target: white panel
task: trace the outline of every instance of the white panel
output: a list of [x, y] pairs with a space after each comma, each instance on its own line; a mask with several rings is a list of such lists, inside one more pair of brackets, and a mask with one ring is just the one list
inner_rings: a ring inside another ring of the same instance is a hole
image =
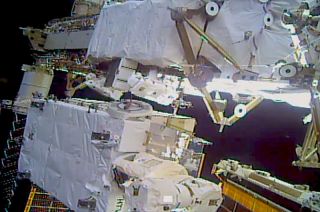
[[[106, 6], [102, 10], [90, 43], [88, 51], [88, 55], [100, 58], [107, 57], [126, 57], [140, 62], [147, 65], [155, 65], [163, 67], [172, 64], [186, 64], [185, 55], [178, 34], [175, 24], [175, 21], [171, 19], [171, 13], [169, 8], [174, 9], [178, 7], [193, 8], [199, 8], [202, 4], [194, 0], [192, 5], [189, 1], [145, 0], [147, 1], [129, 1], [123, 4]], [[275, 0], [271, 1], [267, 4], [263, 4], [257, 0], [229, 0], [224, 2], [216, 16], [208, 24], [206, 33], [219, 43], [237, 62], [244, 69], [248, 67], [250, 61], [251, 55], [255, 55], [255, 62], [253, 71], [260, 73], [264, 77], [270, 77], [272, 73], [272, 67], [278, 60], [282, 59], [291, 60], [294, 49], [290, 46], [291, 41], [291, 36], [287, 29], [283, 28], [281, 24], [281, 15], [284, 9], [290, 9], [298, 7], [299, 0]], [[205, 41], [199, 54], [206, 57], [213, 63], [217, 65], [223, 72], [221, 77], [227, 78], [231, 78], [236, 71], [225, 59], [225, 58], [206, 42]], [[193, 31], [185, 22], [186, 27], [193, 50], [195, 54], [199, 51], [202, 40], [200, 36]], [[203, 30], [205, 21], [203, 16], [195, 15], [191, 20]], [[266, 13], [272, 14], [274, 20], [271, 26], [265, 28], [264, 19]], [[251, 36], [244, 36], [251, 33]]]
[[60, 49], [84, 49], [88, 48], [91, 37], [93, 33], [93, 30], [87, 30], [85, 31], [66, 32], [54, 33], [49, 33], [46, 40], [44, 48], [49, 50]]
[[125, 120], [124, 130], [122, 131], [126, 132], [122, 134], [121, 139], [118, 150], [120, 152], [141, 152], [145, 151], [145, 147], [143, 144], [146, 142], [147, 138], [147, 133], [145, 133], [149, 130], [150, 126], [150, 121], [148, 120], [140, 121], [134, 120], [136, 121], [129, 120]]
[[[255, 62], [253, 65], [253, 71], [257, 72], [265, 77], [270, 77], [272, 73], [272, 67], [279, 59], [287, 59], [294, 50], [289, 44], [292, 42], [290, 32], [281, 26], [281, 15], [284, 9], [293, 8], [297, 6], [297, 1], [293, 0], [276, 0], [267, 5], [261, 3], [257, 0], [230, 0], [224, 2], [217, 16], [208, 24], [207, 33], [219, 43], [238, 63], [242, 67], [248, 67], [251, 55], [255, 55]], [[205, 56], [227, 73], [224, 77], [230, 76], [232, 73], [228, 71], [231, 67], [220, 54], [208, 44], [204, 44], [200, 54]], [[264, 17], [267, 12], [272, 14], [274, 18], [274, 22], [270, 27], [266, 28], [264, 22]], [[244, 36], [247, 31], [253, 33], [247, 40]], [[279, 2], [282, 8], [279, 11]]]
[[[164, 66], [175, 63], [186, 63], [182, 47], [174, 21], [171, 18], [171, 12], [169, 8], [181, 7], [198, 8], [201, 3], [200, 1], [178, 1], [156, 0], [149, 0], [145, 1], [128, 1], [122, 4], [107, 6], [101, 11], [94, 33], [89, 45], [88, 54], [97, 57], [123, 57], [135, 60], [145, 64]], [[194, 47], [194, 52], [196, 53], [201, 43], [201, 39], [187, 26], [191, 42]], [[196, 22], [203, 28], [204, 20], [201, 18], [196, 18]]]
[[[108, 205], [108, 200], [109, 190], [104, 187], [104, 183], [108, 183], [111, 178], [112, 159], [120, 154], [111, 149], [97, 149], [91, 142], [91, 138], [92, 132], [103, 133], [110, 131], [112, 135], [121, 136], [124, 124], [123, 120], [111, 118], [108, 113], [100, 111], [88, 113], [87, 108], [59, 102], [50, 101], [45, 104], [42, 112], [37, 108], [32, 107], [29, 111], [24, 136], [25, 140], [21, 150], [19, 161], [19, 171], [31, 170], [31, 179], [33, 182], [52, 194], [70, 208], [76, 211], [86, 211], [77, 207], [78, 200], [94, 196], [97, 201], [97, 206], [96, 211], [105, 211]], [[86, 186], [88, 184], [96, 185], [101, 194], [92, 193]], [[101, 179], [103, 175], [107, 176], [105, 180]]]
[[18, 94], [18, 99], [31, 99], [32, 97], [32, 93], [36, 93], [36, 92], [40, 93], [45, 97], [47, 96], [52, 82], [53, 77], [54, 76], [47, 73], [34, 71], [27, 72], [24, 72], [24, 75], [21, 84]]

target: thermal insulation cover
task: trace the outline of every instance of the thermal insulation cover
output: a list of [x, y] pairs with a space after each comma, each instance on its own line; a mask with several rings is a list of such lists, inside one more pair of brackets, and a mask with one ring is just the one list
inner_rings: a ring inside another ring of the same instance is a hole
[[[188, 1], [144, 0], [146, 1], [130, 1], [123, 4], [108, 6], [102, 10], [89, 46], [88, 55], [100, 58], [107, 57], [127, 57], [147, 65], [166, 66], [172, 64], [187, 64], [175, 24], [171, 18], [170, 11], [179, 7], [194, 9], [204, 6], [195, 0], [193, 4]], [[284, 9], [292, 10], [298, 8], [300, 0], [275, 0], [262, 3], [257, 0], [225, 0], [218, 13], [208, 24], [205, 32], [220, 44], [237, 62], [244, 69], [248, 68], [264, 77], [270, 77], [276, 62], [283, 59], [292, 63], [294, 48], [290, 45], [292, 41], [289, 31], [282, 26], [281, 17]], [[222, 70], [222, 78], [230, 78], [237, 71], [225, 58], [206, 42], [201, 45], [202, 39], [185, 23], [194, 54], [203, 55]], [[205, 23], [204, 14], [193, 16], [191, 20], [204, 30]], [[264, 22], [268, 16], [272, 20], [268, 25]], [[252, 60], [252, 68], [248, 65]]]
[[[98, 149], [92, 142], [92, 133], [105, 133], [109, 130], [112, 136], [121, 137], [120, 145], [124, 136], [124, 142], [130, 142], [124, 134], [128, 132], [130, 136], [131, 140], [143, 139], [139, 142], [144, 143], [145, 130], [141, 131], [141, 125], [149, 129], [149, 122], [140, 121], [135, 125], [132, 120], [127, 123], [127, 120], [117, 119], [110, 117], [108, 113], [101, 111], [92, 111], [88, 114], [88, 108], [80, 106], [59, 102], [50, 101], [45, 103], [43, 109], [32, 107], [29, 110], [24, 135], [24, 142], [21, 151], [18, 168], [20, 172], [31, 171], [31, 181], [50, 193], [65, 204], [71, 209], [77, 211], [82, 211], [77, 205], [79, 199], [84, 199], [94, 195], [97, 201], [96, 211], [106, 211], [108, 206], [108, 200], [110, 193], [112, 160], [121, 153], [115, 148]], [[132, 150], [129, 145], [128, 151]], [[137, 124], [138, 130], [135, 129]]]
[[[293, 60], [293, 55], [294, 49], [291, 45], [292, 41], [290, 32], [282, 26], [281, 17], [284, 9], [290, 10], [299, 7], [299, 0], [274, 0], [263, 3], [257, 0], [228, 0], [223, 3], [218, 14], [208, 25], [206, 32], [210, 36], [220, 44], [237, 62], [242, 68], [247, 69], [249, 65], [252, 54], [252, 71], [259, 73], [263, 77], [270, 77], [272, 73], [272, 69], [276, 62], [283, 59], [289, 62]], [[206, 56], [209, 60], [218, 66], [223, 72], [223, 78], [230, 78], [237, 70], [233, 67], [214, 49], [205, 42], [200, 52], [200, 55]], [[267, 27], [264, 21], [267, 14], [272, 16], [274, 21]]]
[[[180, 1], [160, 0], [146, 0], [144, 1], [129, 1], [122, 4], [118, 4], [107, 6], [102, 9], [92, 37], [90, 43], [88, 50], [88, 55], [98, 58], [113, 57], [126, 57], [140, 62], [146, 65], [155, 65], [163, 67], [173, 64], [177, 64], [186, 63], [182, 46], [174, 21], [171, 18], [171, 12], [170, 8], [174, 9], [178, 7], [187, 7], [193, 9], [198, 8], [202, 5], [201, 1], [179, 0]], [[186, 27], [195, 55], [198, 51], [201, 44], [201, 39], [187, 24]], [[193, 21], [203, 28], [204, 20], [199, 16], [195, 16]]]

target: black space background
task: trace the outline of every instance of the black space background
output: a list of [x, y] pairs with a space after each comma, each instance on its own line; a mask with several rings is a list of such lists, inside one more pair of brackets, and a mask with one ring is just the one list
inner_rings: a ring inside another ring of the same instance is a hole
[[[69, 16], [73, 0], [27, 0], [25, 1], [5, 1], [1, 2], [1, 40], [0, 49], [1, 53], [0, 66], [0, 99], [14, 99], [18, 91], [23, 74], [21, 70], [21, 64], [32, 64], [34, 60], [29, 56], [31, 53], [27, 38], [22, 35], [22, 31], [18, 27], [23, 27], [32, 26], [36, 28], [42, 28], [50, 20], [55, 18]], [[26, 198], [30, 188], [27, 183], [21, 182], [19, 185], [11, 206], [10, 211], [16, 212], [23, 211]], [[5, 111], [0, 112], [0, 151], [2, 151], [8, 135], [8, 130], [11, 128], [12, 114]], [[2, 202], [0, 202], [0, 212], [4, 211], [4, 206]], [[1, 192], [2, 185], [0, 185], [0, 190]]]
[[0, 83], [0, 98], [2, 99], [6, 98], [10, 99], [14, 98], [19, 88], [19, 85], [22, 78], [22, 73], [20, 70], [22, 63], [32, 63], [32, 58], [30, 57], [29, 44], [19, 28], [20, 27], [32, 26], [36, 28], [41, 28], [50, 20], [59, 17], [69, 16], [72, 4], [72, 0], [27, 0], [25, 1], [7, 1], [1, 5], [2, 10], [1, 13], [2, 17], [1, 24], [1, 53], [2, 57], [1, 60]]
[[[259, 107], [248, 114], [245, 119], [241, 120], [231, 127], [225, 129], [223, 133], [218, 133], [219, 126], [213, 125], [205, 106], [200, 98], [188, 96], [186, 99], [193, 102], [194, 107], [187, 110], [181, 110], [179, 114], [184, 114], [192, 116], [197, 119], [196, 135], [211, 141], [215, 144], [205, 149], [207, 154], [202, 175], [208, 179], [213, 179], [210, 173], [213, 164], [222, 159], [232, 158], [240, 161], [246, 164], [251, 164], [255, 168], [267, 171], [274, 175], [280, 179], [293, 183], [302, 184], [309, 184], [313, 190], [320, 190], [320, 171], [313, 169], [304, 169], [300, 170], [292, 166], [291, 162], [296, 159], [295, 150], [295, 146], [302, 143], [306, 131], [306, 127], [302, 122], [303, 117], [310, 112], [306, 109], [292, 107], [285, 103], [275, 103], [269, 100], [265, 100]], [[10, 1], [10, 3], [2, 3], [1, 49], [0, 50], [2, 54], [0, 70], [0, 99], [13, 99], [18, 91], [22, 75], [20, 68], [22, 63], [31, 64], [32, 60], [30, 56], [29, 45], [26, 38], [22, 34], [18, 27], [32, 26], [36, 28], [40, 28], [51, 19], [70, 15], [70, 9], [72, 4], [72, 0], [27, 0], [25, 1]], [[0, 117], [0, 138], [1, 142], [5, 142], [6, 135], [4, 133], [8, 127], [7, 121], [11, 118], [2, 114]], [[23, 187], [18, 196], [15, 197], [12, 211], [20, 211], [23, 207]], [[231, 113], [235, 102], [230, 101], [227, 110], [227, 115]], [[170, 108], [166, 108], [153, 104], [156, 109], [170, 110]], [[228, 93], [223, 96], [230, 99]]]

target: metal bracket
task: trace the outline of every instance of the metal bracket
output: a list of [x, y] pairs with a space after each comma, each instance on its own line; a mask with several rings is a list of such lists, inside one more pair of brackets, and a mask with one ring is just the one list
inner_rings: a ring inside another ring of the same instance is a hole
[[17, 172], [17, 177], [16, 175], [17, 180], [19, 180], [30, 179], [31, 177], [31, 172], [28, 170], [24, 171], [26, 172]]
[[[224, 117], [223, 111], [224, 113], [224, 108], [222, 104], [222, 102], [218, 102], [213, 99], [212, 98], [210, 93], [204, 88], [200, 90], [204, 95], [203, 99], [205, 103], [210, 115], [215, 124], [220, 124], [220, 128], [219, 132], [223, 131], [224, 126], [230, 126], [232, 125], [241, 118], [241, 117], [236, 114], [233, 114], [230, 118]], [[263, 101], [263, 97], [259, 96], [255, 97], [253, 97], [250, 102], [245, 105], [244, 104], [245, 114], [253, 109]], [[226, 104], [226, 103], [227, 102], [223, 103]]]
[[7, 109], [11, 109], [13, 105], [13, 101], [9, 100], [1, 100], [0, 105], [0, 111], [1, 109], [2, 108]]
[[140, 186], [137, 187], [137, 188], [133, 186], [132, 185], [133, 189], [133, 196], [138, 196], [139, 194]]
[[[176, 10], [171, 10], [171, 18], [175, 21], [180, 40], [185, 54], [186, 59], [191, 66], [193, 70], [188, 74], [190, 78], [191, 84], [199, 88], [204, 96], [203, 99], [208, 109], [211, 116], [215, 123], [219, 123], [221, 125], [220, 131], [222, 131], [224, 125], [231, 125], [240, 118], [234, 115], [230, 118], [226, 119], [223, 114], [223, 104], [220, 104], [212, 99], [210, 93], [206, 90], [205, 85], [208, 79], [213, 77], [212, 71], [201, 68], [201, 64], [197, 65], [197, 59], [194, 54], [193, 51], [184, 22], [208, 43], [212, 47], [231, 63], [234, 67], [240, 71], [237, 76], [241, 79], [249, 77], [250, 80], [256, 80], [257, 75], [248, 71], [246, 75], [243, 71], [240, 66], [232, 56], [217, 42], [213, 38], [208, 35], [196, 24], [192, 22], [188, 16], [188, 10], [184, 10], [183, 8], [179, 8]], [[259, 97], [246, 105], [247, 111], [251, 110], [253, 108], [263, 100]], [[212, 63], [212, 69], [217, 69]], [[200, 68], [199, 73], [193, 73]], [[208, 76], [202, 74], [206, 73]]]
[[[250, 101], [250, 102], [245, 105], [246, 113], [247, 113], [256, 107], [263, 101], [263, 97], [259, 96], [255, 97]], [[242, 117], [240, 117], [235, 114], [233, 115], [232, 116], [228, 118], [227, 125], [230, 126], [232, 125], [241, 118]]]
[[96, 148], [101, 149], [111, 148], [117, 145], [118, 145], [117, 141], [113, 139], [111, 139], [111, 134], [109, 131], [105, 133], [100, 133], [92, 132], [91, 138], [91, 142]]
[[88, 113], [92, 112], [91, 111], [91, 109], [95, 109], [94, 110], [96, 113], [98, 109], [98, 105], [93, 103], [94, 104], [90, 104], [88, 107]]
[[31, 107], [39, 108], [39, 110], [43, 111], [43, 110], [45, 103], [44, 101], [32, 101], [31, 103]]
[[294, 166], [303, 167], [316, 168], [320, 168], [320, 163], [319, 159], [320, 151], [320, 135], [319, 137], [320, 131], [320, 99], [319, 92], [315, 89], [317, 88], [311, 88], [311, 105], [312, 121], [309, 126], [304, 140], [303, 145], [302, 147], [297, 147], [296, 150], [299, 160], [292, 163]]
[[202, 89], [201, 90], [202, 94], [204, 94], [204, 95], [203, 99], [205, 103], [210, 115], [215, 123], [219, 123], [223, 120], [224, 116], [222, 111], [220, 111], [216, 104], [215, 105], [213, 98], [212, 100], [211, 94], [207, 91], [208, 90], [204, 88]]
[[176, 21], [176, 26], [182, 45], [186, 58], [189, 64], [194, 64], [196, 63], [196, 59], [194, 55], [192, 47], [187, 33], [184, 23], [179, 21]]
[[90, 196], [89, 198], [84, 199], [80, 199], [79, 198], [77, 207], [80, 208], [88, 208], [90, 210], [95, 210], [96, 206], [96, 199], [94, 197]]

